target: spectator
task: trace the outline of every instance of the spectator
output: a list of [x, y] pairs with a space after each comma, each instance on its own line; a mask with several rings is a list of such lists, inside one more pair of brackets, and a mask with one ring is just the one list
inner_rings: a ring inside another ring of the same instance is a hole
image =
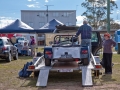
[[34, 37], [35, 36], [30, 36], [31, 40], [30, 42], [31, 52], [31, 56], [34, 57], [35, 55], [35, 49], [36, 43]]
[[21, 52], [23, 56], [24, 55], [28, 55], [29, 51], [29, 45], [28, 47], [27, 42], [25, 42]]
[[12, 38], [11, 36], [11, 41], [14, 45], [16, 42], [16, 37], [14, 36]]
[[105, 74], [112, 74], [112, 48], [115, 47], [116, 43], [111, 39], [110, 38], [110, 34], [109, 33], [105, 33], [104, 36], [105, 40], [103, 42], [103, 61], [105, 69]]

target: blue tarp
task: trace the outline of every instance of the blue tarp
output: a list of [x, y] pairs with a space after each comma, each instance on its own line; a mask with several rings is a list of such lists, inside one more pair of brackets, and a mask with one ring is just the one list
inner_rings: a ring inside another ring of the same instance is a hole
[[42, 27], [39, 29], [56, 29], [56, 25], [65, 25], [63, 23], [55, 19], [52, 20], [46, 24]]

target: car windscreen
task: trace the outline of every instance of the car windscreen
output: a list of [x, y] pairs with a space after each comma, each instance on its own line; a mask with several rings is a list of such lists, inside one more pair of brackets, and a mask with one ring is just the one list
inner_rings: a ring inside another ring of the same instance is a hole
[[65, 46], [66, 45], [72, 45], [75, 44], [73, 45], [78, 44], [78, 38], [74, 38], [76, 37], [73, 35], [56, 35], [54, 38], [54, 44], [57, 44]]
[[98, 42], [98, 41], [97, 33], [96, 32], [92, 32], [92, 35], [91, 42]]
[[3, 44], [3, 42], [1, 38], [0, 40], [0, 46], [4, 45]]
[[16, 40], [24, 40], [24, 38], [19, 38]]

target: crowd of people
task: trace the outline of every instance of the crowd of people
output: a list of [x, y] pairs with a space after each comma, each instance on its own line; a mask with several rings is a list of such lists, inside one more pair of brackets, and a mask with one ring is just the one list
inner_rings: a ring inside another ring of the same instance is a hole
[[[34, 36], [30, 36], [30, 41], [28, 42], [24, 42], [24, 44], [20, 46], [23, 47], [21, 49], [21, 54], [24, 55], [29, 55], [29, 51], [30, 53], [31, 51], [30, 56], [34, 57], [35, 55], [36, 42]], [[17, 42], [19, 47], [20, 45], [19, 44], [16, 37], [14, 35], [12, 38], [11, 36], [11, 41], [13, 44], [14, 46]]]

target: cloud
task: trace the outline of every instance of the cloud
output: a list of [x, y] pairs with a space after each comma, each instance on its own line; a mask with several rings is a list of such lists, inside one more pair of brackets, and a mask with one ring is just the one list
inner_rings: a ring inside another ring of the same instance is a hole
[[34, 2], [38, 4], [40, 2]]
[[8, 25], [14, 21], [16, 20], [16, 18], [8, 17], [6, 17], [0, 16], [0, 28], [1, 28]]
[[35, 7], [35, 4], [28, 4], [30, 5], [26, 5], [29, 7]]
[[86, 17], [84, 16], [77, 16], [76, 19], [77, 19], [77, 23], [75, 23], [79, 26], [83, 24], [84, 23], [82, 23], [85, 18], [86, 20]]
[[45, 0], [45, 2], [50, 2], [47, 0]]
[[31, 1], [33, 0], [29, 0], [27, 1]]
[[35, 0], [28, 0], [29, 2], [33, 1], [37, 1]]
[[32, 4], [26, 5], [31, 8], [33, 7], [34, 8], [40, 8], [40, 7], [39, 3], [35, 3], [37, 4]]

